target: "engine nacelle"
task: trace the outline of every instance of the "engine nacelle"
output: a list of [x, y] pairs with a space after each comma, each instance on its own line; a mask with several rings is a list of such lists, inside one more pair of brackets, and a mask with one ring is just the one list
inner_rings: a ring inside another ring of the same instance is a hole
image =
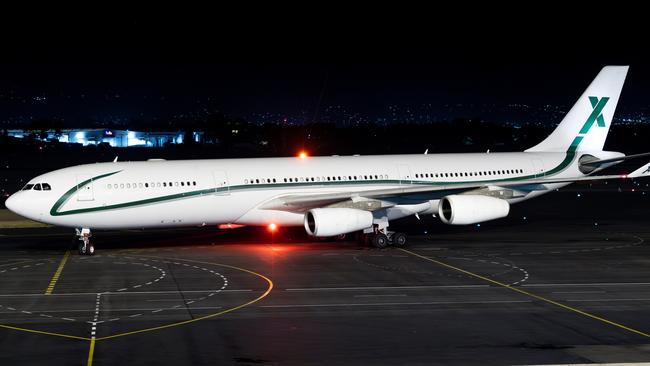
[[441, 199], [438, 208], [438, 214], [440, 218], [444, 223], [452, 225], [462, 225], [473, 224], [505, 217], [509, 214], [510, 204], [505, 200], [488, 196], [476, 195], [450, 195]]
[[373, 216], [371, 212], [357, 209], [347, 208], [316, 208], [306, 212], [304, 218], [304, 227], [309, 235], [320, 237], [326, 237], [339, 235], [357, 231], [372, 227], [373, 223]]

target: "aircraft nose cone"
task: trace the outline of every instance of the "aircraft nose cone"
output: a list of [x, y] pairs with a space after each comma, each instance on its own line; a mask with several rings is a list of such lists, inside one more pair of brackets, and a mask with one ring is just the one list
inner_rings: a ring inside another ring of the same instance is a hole
[[13, 193], [5, 202], [5, 206], [11, 211], [17, 214], [21, 214], [17, 211], [19, 208], [19, 200], [16, 196], [18, 195], [14, 194]]

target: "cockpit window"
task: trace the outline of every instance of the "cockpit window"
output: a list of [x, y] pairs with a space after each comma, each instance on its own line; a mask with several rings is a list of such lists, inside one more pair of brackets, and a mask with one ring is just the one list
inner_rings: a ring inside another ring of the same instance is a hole
[[34, 190], [40, 191], [42, 188], [41, 189], [41, 184], [39, 183], [34, 186]]
[[42, 188], [44, 191], [48, 191], [51, 190], [51, 186], [47, 183], [42, 183]]
[[27, 184], [22, 190], [24, 191], [31, 190], [33, 188], [34, 184]]

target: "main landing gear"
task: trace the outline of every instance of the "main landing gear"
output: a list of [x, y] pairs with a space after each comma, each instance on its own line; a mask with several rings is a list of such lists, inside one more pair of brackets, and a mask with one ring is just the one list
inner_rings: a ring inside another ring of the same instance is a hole
[[395, 247], [402, 247], [406, 246], [407, 242], [407, 238], [406, 234], [399, 232], [394, 232], [386, 230], [375, 230], [370, 233], [360, 233], [359, 237], [359, 241], [364, 244], [369, 244], [377, 248], [382, 249], [387, 247], [391, 245]]
[[79, 241], [78, 247], [78, 251], [79, 255], [93, 255], [95, 251], [94, 245], [91, 243], [90, 238], [92, 236], [91, 232], [89, 228], [83, 228], [79, 229], [75, 229], [75, 236], [77, 241]]

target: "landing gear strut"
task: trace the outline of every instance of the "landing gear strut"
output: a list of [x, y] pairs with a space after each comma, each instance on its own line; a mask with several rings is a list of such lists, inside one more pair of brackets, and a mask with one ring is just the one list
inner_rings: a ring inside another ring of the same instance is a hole
[[78, 253], [81, 255], [93, 255], [95, 251], [94, 245], [91, 243], [90, 238], [92, 236], [91, 232], [89, 228], [82, 228], [80, 229], [75, 229], [76, 237], [79, 242], [78, 249]]

